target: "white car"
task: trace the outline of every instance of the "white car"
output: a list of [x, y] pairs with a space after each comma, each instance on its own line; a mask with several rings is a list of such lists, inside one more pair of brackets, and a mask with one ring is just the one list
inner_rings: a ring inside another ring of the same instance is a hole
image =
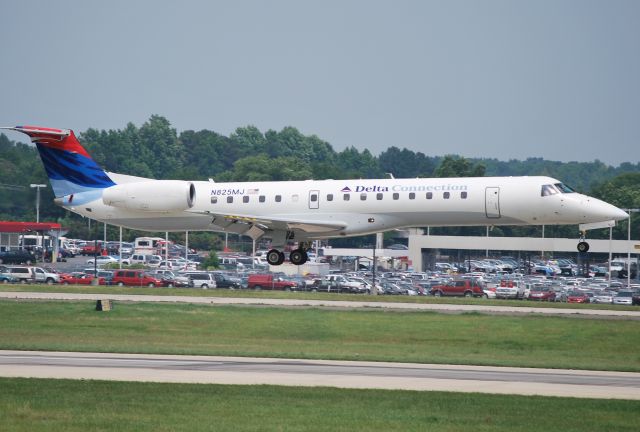
[[[116, 265], [119, 261], [118, 258], [113, 257], [113, 256], [106, 255], [104, 256], [98, 256], [95, 258], [95, 262], [96, 262], [98, 266], [106, 265], [107, 264], [116, 263]], [[94, 264], [94, 258], [87, 260], [87, 264]]]
[[483, 289], [483, 294], [484, 298], [491, 299], [495, 299], [496, 297], [496, 288], [492, 288], [494, 289]]

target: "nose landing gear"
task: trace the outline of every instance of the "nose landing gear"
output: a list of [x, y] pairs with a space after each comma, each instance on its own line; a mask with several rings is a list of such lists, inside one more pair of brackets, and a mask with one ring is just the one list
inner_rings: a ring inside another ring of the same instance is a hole
[[581, 231], [580, 236], [580, 240], [577, 246], [577, 250], [581, 253], [585, 253], [589, 251], [589, 245], [585, 240], [585, 231]]

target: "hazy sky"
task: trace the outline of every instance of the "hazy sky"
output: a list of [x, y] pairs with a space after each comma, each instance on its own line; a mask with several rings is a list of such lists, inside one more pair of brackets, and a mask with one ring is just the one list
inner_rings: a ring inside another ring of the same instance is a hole
[[305, 134], [316, 134], [339, 150], [351, 145], [377, 154], [390, 146], [405, 147], [431, 155], [458, 154], [468, 157], [524, 158], [532, 156], [555, 160], [602, 161], [613, 165], [640, 160], [640, 1], [605, 0], [455, 1], [195, 1], [62, 1], [0, 0], [0, 126], [27, 124], [76, 129], [121, 129], [130, 121], [139, 126], [153, 114], [165, 116], [178, 131], [208, 129], [227, 135], [238, 127], [253, 124], [263, 131], [293, 126]]

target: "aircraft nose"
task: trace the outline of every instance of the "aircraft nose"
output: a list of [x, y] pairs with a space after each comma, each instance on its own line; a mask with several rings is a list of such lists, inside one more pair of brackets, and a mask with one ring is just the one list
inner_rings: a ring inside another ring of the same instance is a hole
[[614, 206], [610, 206], [613, 207], [613, 211], [615, 212], [615, 216], [612, 218], [617, 221], [622, 220], [629, 218], [629, 214], [623, 210], [618, 208]]
[[610, 204], [600, 200], [592, 199], [594, 200], [590, 200], [586, 203], [591, 213], [597, 214], [599, 218], [602, 218], [602, 220], [613, 220], [618, 221], [623, 220], [628, 218], [629, 216], [626, 212]]

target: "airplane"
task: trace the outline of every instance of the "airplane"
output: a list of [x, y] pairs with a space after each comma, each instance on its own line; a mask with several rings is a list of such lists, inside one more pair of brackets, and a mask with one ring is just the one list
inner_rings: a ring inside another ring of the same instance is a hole
[[[319, 180], [217, 183], [213, 181], [159, 180], [104, 171], [83, 148], [72, 130], [31, 126], [0, 127], [26, 134], [36, 145], [55, 194], [55, 203], [80, 215], [114, 225], [148, 231], [205, 231], [230, 232], [249, 236], [253, 239], [271, 238], [273, 248], [265, 256], [270, 265], [280, 265], [285, 261], [284, 246], [289, 242], [298, 242], [298, 247], [289, 253], [289, 261], [297, 266], [309, 260], [307, 253], [313, 240], [363, 235], [411, 227], [580, 224], [580, 228], [585, 230], [628, 218], [624, 211], [601, 200], [578, 193], [557, 179], [543, 176], [510, 177]], [[577, 247], [581, 253], [589, 250], [583, 232]]]

